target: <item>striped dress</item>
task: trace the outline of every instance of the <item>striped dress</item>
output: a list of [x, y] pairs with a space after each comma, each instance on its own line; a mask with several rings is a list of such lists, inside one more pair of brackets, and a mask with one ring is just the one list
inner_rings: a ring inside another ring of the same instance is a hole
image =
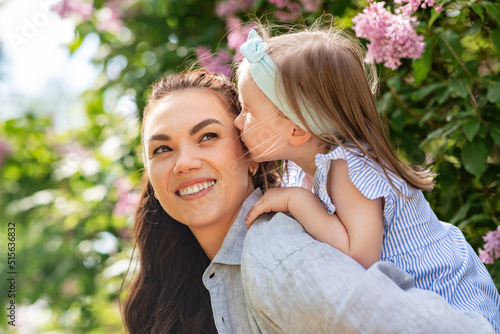
[[[413, 276], [417, 287], [437, 292], [447, 300], [455, 309], [476, 311], [480, 313], [492, 323], [496, 332], [500, 334], [500, 297], [488, 272], [461, 232], [457, 227], [439, 220], [424, 197], [422, 191], [410, 187], [404, 180], [389, 172], [391, 179], [398, 190], [409, 197], [409, 199], [402, 198], [393, 188], [379, 165], [355, 149], [346, 150], [341, 146], [326, 154], [317, 154], [315, 161], [317, 168], [314, 180], [313, 191], [331, 215], [335, 212], [335, 207], [327, 193], [327, 177], [331, 160], [342, 159], [348, 163], [349, 176], [354, 185], [368, 198], [373, 199], [383, 197], [385, 201], [384, 212], [384, 228], [381, 260], [392, 262]], [[290, 186], [302, 186], [306, 174], [293, 162], [288, 162], [288, 171], [283, 185]]]

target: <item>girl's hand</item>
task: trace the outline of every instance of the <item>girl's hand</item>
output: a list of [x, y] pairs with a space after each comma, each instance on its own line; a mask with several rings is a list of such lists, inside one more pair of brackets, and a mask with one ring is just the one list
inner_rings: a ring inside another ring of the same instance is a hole
[[264, 194], [254, 205], [249, 212], [245, 218], [247, 228], [249, 228], [257, 217], [264, 213], [271, 212], [289, 212], [290, 196], [298, 196], [303, 191], [309, 192], [308, 190], [298, 187], [283, 187], [281, 188], [275, 188], [267, 190]]

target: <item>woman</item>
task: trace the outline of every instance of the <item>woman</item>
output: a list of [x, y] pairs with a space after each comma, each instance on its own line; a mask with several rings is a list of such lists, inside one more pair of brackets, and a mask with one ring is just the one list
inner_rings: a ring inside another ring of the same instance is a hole
[[276, 185], [277, 175], [270, 167], [274, 164], [259, 165], [250, 162], [233, 122], [240, 110], [237, 94], [232, 83], [226, 77], [196, 72], [163, 78], [153, 86], [153, 91], [144, 113], [142, 130], [143, 156], [145, 167], [141, 200], [138, 205], [135, 220], [135, 236], [140, 255], [141, 270], [130, 288], [130, 294], [125, 304], [125, 319], [128, 330], [132, 333], [216, 333], [208, 291], [203, 285], [201, 277], [220, 247], [228, 230], [244, 200], [256, 188]]
[[[391, 332], [422, 332], [421, 323], [431, 332], [492, 332], [488, 323], [478, 315], [454, 310], [434, 293], [412, 288], [411, 277], [390, 263], [376, 264], [366, 271], [351, 258], [311, 238], [295, 220], [281, 213], [262, 215], [246, 235], [245, 216], [262, 194], [260, 189], [276, 185], [278, 178], [273, 165], [258, 165], [250, 160], [233, 123], [239, 109], [236, 92], [231, 82], [226, 77], [200, 72], [172, 75], [156, 83], [144, 114], [142, 130], [143, 156], [145, 168], [142, 193], [135, 217], [135, 236], [140, 255], [140, 271], [131, 285], [124, 307], [125, 324], [130, 333], [254, 333]], [[410, 315], [417, 315], [416, 327], [411, 327]]]

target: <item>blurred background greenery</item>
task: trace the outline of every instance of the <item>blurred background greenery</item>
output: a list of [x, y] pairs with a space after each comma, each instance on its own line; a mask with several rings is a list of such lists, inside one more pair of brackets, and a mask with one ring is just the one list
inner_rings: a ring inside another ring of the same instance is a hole
[[[91, 70], [96, 72], [89, 86], [78, 98], [78, 113], [65, 101], [66, 87], [62, 87], [45, 103], [20, 94], [0, 94], [0, 205], [1, 229], [0, 272], [7, 273], [7, 223], [16, 222], [16, 329], [21, 333], [119, 333], [123, 331], [119, 308], [119, 293], [125, 273], [131, 262], [133, 243], [131, 227], [141, 169], [139, 126], [150, 84], [161, 76], [186, 68], [197, 61], [208, 69], [231, 75], [230, 61], [239, 59], [236, 50], [248, 30], [250, 13], [273, 22], [310, 24], [323, 13], [331, 13], [336, 24], [351, 30], [352, 20], [370, 3], [350, 0], [268, 0], [145, 0], [45, 1], [35, 2], [36, 8], [17, 30], [5, 35], [0, 46], [0, 82], [8, 86], [2, 64], [9, 66], [7, 51], [30, 42], [26, 35], [42, 27], [44, 16], [58, 15], [74, 23], [66, 48], [69, 58], [75, 58], [85, 45], [95, 44]], [[397, 70], [378, 65], [380, 83], [377, 97], [380, 112], [394, 143], [402, 154], [415, 163], [432, 162], [438, 175], [436, 189], [425, 194], [439, 218], [459, 227], [475, 250], [482, 248], [491, 253], [486, 266], [500, 287], [500, 261], [494, 261], [500, 253], [500, 244], [485, 246], [483, 235], [499, 226], [500, 200], [500, 5], [494, 1], [443, 0], [436, 3], [443, 8], [440, 12], [430, 6], [414, 11], [416, 33], [425, 41], [425, 51], [414, 59], [403, 58]], [[0, 284], [2, 306], [8, 304], [8, 283], [2, 276]], [[6, 322], [6, 307], [1, 307], [0, 331], [13, 329]], [[384, 6], [394, 14], [399, 5], [389, 0]], [[5, 0], [0, 3], [0, 12], [13, 1]]]

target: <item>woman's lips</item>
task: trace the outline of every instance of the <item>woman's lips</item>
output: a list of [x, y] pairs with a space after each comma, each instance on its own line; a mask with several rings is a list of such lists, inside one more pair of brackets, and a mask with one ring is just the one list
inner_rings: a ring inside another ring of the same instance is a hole
[[185, 187], [178, 190], [177, 193], [181, 196], [196, 194], [215, 185], [216, 181], [214, 180], [210, 180], [212, 181], [207, 181], [194, 184], [195, 185]]
[[196, 178], [182, 183], [176, 188], [175, 194], [185, 200], [193, 200], [203, 196], [212, 190], [214, 186], [217, 182], [217, 180], [210, 178]]

